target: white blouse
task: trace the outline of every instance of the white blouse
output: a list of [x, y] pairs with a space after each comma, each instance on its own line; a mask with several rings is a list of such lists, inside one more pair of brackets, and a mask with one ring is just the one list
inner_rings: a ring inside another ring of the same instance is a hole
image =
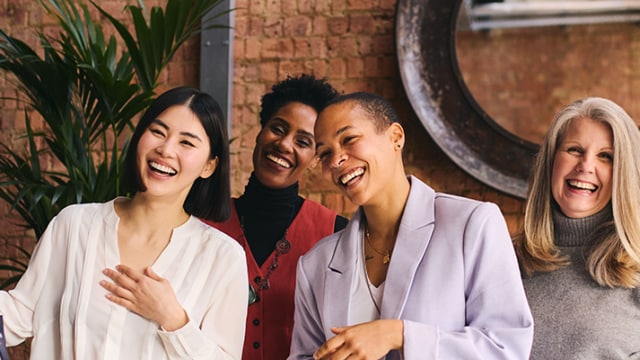
[[102, 272], [105, 267], [113, 268], [120, 263], [117, 236], [118, 217], [112, 201], [102, 204], [72, 205], [62, 210], [50, 223], [35, 248], [28, 268], [14, 290], [0, 292], [0, 313], [4, 318], [5, 334], [8, 346], [16, 345], [32, 336], [31, 359], [240, 359], [243, 344], [248, 297], [248, 279], [244, 251], [234, 239], [192, 217], [173, 231], [170, 242], [152, 266], [154, 271], [168, 280], [190, 319], [188, 324], [173, 332], [162, 331], [158, 325], [106, 299], [106, 290], [99, 285], [100, 280], [109, 280]]

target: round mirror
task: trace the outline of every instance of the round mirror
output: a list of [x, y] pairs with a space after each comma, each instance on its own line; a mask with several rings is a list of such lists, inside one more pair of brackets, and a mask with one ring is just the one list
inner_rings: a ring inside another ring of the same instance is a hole
[[522, 198], [526, 196], [527, 180], [537, 145], [512, 134], [494, 122], [475, 100], [467, 88], [458, 68], [455, 47], [456, 26], [457, 16], [462, 0], [399, 0], [396, 12], [396, 42], [400, 73], [409, 100], [420, 121], [440, 148], [459, 166], [475, 178], [505, 193]]

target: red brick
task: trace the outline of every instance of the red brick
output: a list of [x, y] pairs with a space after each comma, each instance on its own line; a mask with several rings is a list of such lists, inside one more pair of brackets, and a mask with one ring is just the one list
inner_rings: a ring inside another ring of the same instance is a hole
[[244, 45], [244, 50], [247, 59], [258, 59], [262, 51], [262, 46], [263, 44], [260, 38], [254, 37], [247, 37], [244, 41], [245, 47]]
[[263, 18], [257, 17], [251, 17], [249, 20], [249, 24], [247, 34], [249, 36], [258, 36], [263, 34], [265, 21]]
[[279, 79], [278, 73], [279, 69], [279, 64], [275, 61], [271, 61], [267, 62], [260, 63], [260, 77], [262, 81], [273, 83], [277, 82]]
[[369, 15], [355, 15], [350, 17], [349, 22], [349, 32], [352, 34], [373, 34], [375, 31], [375, 23], [373, 17]]
[[309, 40], [310, 48], [311, 52], [311, 56], [315, 58], [321, 58], [323, 59], [327, 57], [327, 45], [326, 38], [322, 37], [310, 37]]
[[329, 34], [335, 34], [333, 35], [343, 34], [347, 32], [349, 27], [348, 18], [343, 16], [339, 16], [341, 17], [335, 17], [329, 18], [327, 23], [328, 29]]
[[284, 35], [283, 28], [283, 20], [278, 18], [266, 18], [263, 29], [263, 34], [267, 37], [280, 37]]
[[347, 0], [347, 3], [350, 10], [371, 10], [376, 8], [378, 4], [378, 0]]
[[294, 38], [293, 43], [294, 41], [294, 58], [298, 59], [299, 58], [307, 58], [311, 56], [312, 54], [312, 48], [308, 38], [300, 37], [302, 38]]
[[360, 58], [351, 58], [347, 60], [347, 78], [360, 78], [363, 76], [364, 72], [364, 63], [362, 59]]
[[293, 16], [299, 13], [298, 8], [297, 0], [281, 0], [282, 2], [282, 14], [286, 16]]
[[344, 60], [342, 59], [330, 59], [329, 62], [329, 71], [328, 78], [331, 79], [341, 79], [345, 77], [346, 73], [346, 64]]
[[264, 13], [268, 15], [269, 16], [280, 15], [282, 11], [282, 1], [280, 0], [266, 0], [265, 2], [264, 0], [265, 6]]
[[308, 36], [311, 32], [311, 19], [307, 17], [303, 16], [298, 16], [296, 17], [290, 17], [285, 19], [284, 22], [283, 31], [286, 36], [294, 36], [299, 37]]
[[312, 34], [314, 35], [318, 35], [325, 36], [328, 32], [328, 19], [324, 17], [321, 17], [317, 16], [312, 18]]

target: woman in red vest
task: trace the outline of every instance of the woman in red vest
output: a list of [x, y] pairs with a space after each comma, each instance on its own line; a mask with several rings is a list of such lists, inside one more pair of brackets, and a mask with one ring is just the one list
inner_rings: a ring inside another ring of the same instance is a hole
[[245, 249], [248, 267], [250, 294], [243, 353], [243, 359], [259, 360], [264, 359], [282, 360], [288, 356], [293, 326], [295, 275], [298, 258], [308, 250], [320, 239], [344, 228], [348, 220], [321, 205], [303, 198], [298, 194], [299, 180], [305, 171], [316, 163], [315, 151], [314, 126], [318, 114], [328, 101], [337, 96], [336, 90], [325, 81], [304, 74], [298, 77], [289, 78], [273, 86], [270, 92], [262, 96], [260, 118], [261, 130], [257, 136], [253, 156], [253, 171], [242, 195], [234, 200], [230, 219], [223, 223], [209, 223], [238, 241]]

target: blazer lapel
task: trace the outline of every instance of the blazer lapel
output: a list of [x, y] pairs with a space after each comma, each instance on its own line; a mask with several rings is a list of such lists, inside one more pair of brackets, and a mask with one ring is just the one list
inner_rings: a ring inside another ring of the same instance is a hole
[[355, 263], [358, 239], [362, 238], [363, 231], [362, 226], [362, 215], [361, 210], [358, 210], [342, 233], [341, 233], [328, 267], [325, 289], [331, 289], [331, 293], [324, 293], [324, 305], [322, 310], [324, 314], [325, 321], [324, 325], [327, 338], [334, 337], [329, 328], [336, 326], [343, 326], [348, 325], [351, 288], [355, 273]]
[[411, 190], [404, 210], [386, 279], [381, 312], [381, 318], [399, 319], [406, 303], [409, 292], [412, 286], [416, 270], [424, 256], [433, 232], [435, 219], [434, 209], [435, 192], [429, 187], [416, 178], [412, 176], [409, 179], [411, 183]]

